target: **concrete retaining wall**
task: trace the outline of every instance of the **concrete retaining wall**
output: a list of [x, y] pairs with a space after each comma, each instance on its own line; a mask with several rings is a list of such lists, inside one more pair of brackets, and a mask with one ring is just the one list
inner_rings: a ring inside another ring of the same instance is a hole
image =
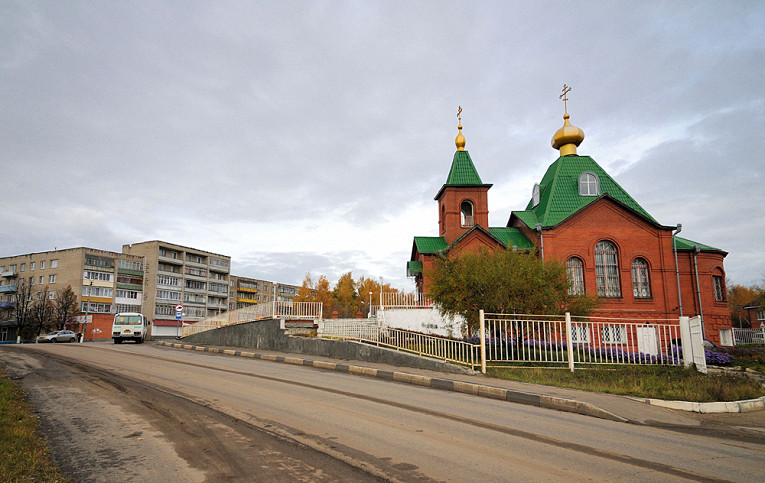
[[332, 340], [308, 337], [297, 337], [284, 334], [283, 321], [277, 319], [272, 319], [228, 326], [191, 335], [181, 339], [184, 344], [210, 345], [269, 350], [350, 360], [365, 361], [451, 373], [472, 373], [471, 368], [393, 350], [350, 341]]

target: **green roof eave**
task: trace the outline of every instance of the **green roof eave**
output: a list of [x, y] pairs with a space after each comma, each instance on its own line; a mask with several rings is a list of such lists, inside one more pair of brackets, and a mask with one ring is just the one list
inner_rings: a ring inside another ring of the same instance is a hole
[[675, 239], [676, 248], [679, 250], [693, 250], [697, 248], [703, 251], [715, 251], [724, 253], [728, 253], [718, 248], [702, 244], [691, 240], [676, 236]]
[[490, 227], [489, 231], [492, 235], [503, 243], [506, 247], [510, 248], [515, 247], [522, 250], [530, 250], [534, 248], [534, 244], [517, 228], [511, 227]]
[[531, 229], [536, 229], [536, 225], [538, 222], [536, 215], [532, 210], [526, 210], [524, 211], [512, 211], [510, 219], [508, 221], [508, 226], [510, 225], [513, 215], [519, 219]]
[[416, 236], [414, 239], [414, 247], [420, 254], [434, 254], [447, 248], [447, 244], [443, 237], [430, 237]]
[[415, 276], [421, 273], [423, 269], [423, 265], [421, 261], [408, 261], [407, 264], [407, 276]]

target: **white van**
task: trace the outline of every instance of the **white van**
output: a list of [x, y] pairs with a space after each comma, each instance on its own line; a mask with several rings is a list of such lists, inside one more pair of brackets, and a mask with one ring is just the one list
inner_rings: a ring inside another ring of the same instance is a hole
[[146, 317], [139, 313], [118, 313], [115, 316], [112, 328], [112, 338], [115, 344], [122, 343], [123, 340], [132, 340], [138, 343], [142, 343], [147, 337], [151, 323]]

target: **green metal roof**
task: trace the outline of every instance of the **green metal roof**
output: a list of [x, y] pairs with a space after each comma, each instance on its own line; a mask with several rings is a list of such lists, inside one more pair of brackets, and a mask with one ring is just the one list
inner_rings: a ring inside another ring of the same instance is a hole
[[422, 273], [423, 265], [421, 261], [408, 261], [407, 264], [407, 275], [410, 276], [414, 276], [420, 273]]
[[414, 243], [416, 247], [418, 252], [424, 254], [429, 254], [438, 252], [447, 248], [447, 244], [443, 237], [430, 237], [414, 236]]
[[[533, 207], [533, 199], [529, 201], [525, 211], [512, 213], [531, 228], [535, 228], [536, 223], [541, 223], [543, 227], [552, 227], [557, 225], [573, 214], [604, 195], [608, 195], [653, 222], [659, 224], [640, 205], [589, 156], [568, 155], [560, 157], [550, 166], [540, 182], [540, 202]], [[599, 196], [583, 196], [579, 194], [578, 183], [580, 174], [590, 172], [598, 178], [599, 188]]]
[[693, 250], [695, 246], [702, 250], [715, 251], [722, 251], [721, 249], [706, 245], [687, 239], [680, 237], [675, 237], [676, 242], [676, 246], [678, 250]]
[[459, 151], [458, 149], [455, 153], [449, 174], [445, 184], [443, 185], [434, 199], [438, 199], [445, 188], [451, 186], [457, 187], [478, 186], [491, 187], [492, 185], [483, 183], [473, 163], [468, 151]]
[[450, 245], [447, 245], [444, 237], [414, 237], [414, 246], [419, 253], [424, 254], [434, 254], [440, 251], [448, 250], [456, 245], [474, 229], [478, 229], [487, 233], [509, 248], [514, 246], [520, 249], [532, 249], [534, 245], [518, 228], [508, 227], [490, 227], [488, 231], [481, 227], [476, 225], [473, 229], [467, 231]]
[[514, 246], [520, 249], [530, 249], [534, 248], [534, 244], [517, 228], [509, 227], [490, 227], [489, 232], [495, 237], [505, 244], [506, 247], [511, 248]]

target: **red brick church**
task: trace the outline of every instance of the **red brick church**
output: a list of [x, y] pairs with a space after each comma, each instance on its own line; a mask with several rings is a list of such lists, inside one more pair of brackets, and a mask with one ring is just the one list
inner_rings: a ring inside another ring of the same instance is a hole
[[544, 260], [558, 260], [566, 265], [570, 294], [596, 294], [601, 302], [594, 316], [677, 320], [680, 315], [702, 317], [707, 339], [719, 344], [719, 329], [732, 327], [727, 304], [723, 261], [728, 252], [677, 236], [682, 227], [662, 225], [640, 206], [591, 156], [577, 155], [577, 148], [584, 139], [584, 132], [571, 124], [566, 112], [563, 125], [553, 136], [552, 147], [561, 153], [533, 187], [531, 199], [524, 210], [511, 212], [506, 227], [489, 227], [487, 190], [493, 185], [483, 183], [465, 146], [460, 119], [455, 154], [446, 181], [434, 198], [438, 204], [438, 236], [415, 236], [407, 273], [415, 279], [418, 291], [427, 293], [429, 281], [426, 274], [438, 255], [457, 256], [465, 250], [474, 250], [480, 247], [510, 249], [536, 249]]

